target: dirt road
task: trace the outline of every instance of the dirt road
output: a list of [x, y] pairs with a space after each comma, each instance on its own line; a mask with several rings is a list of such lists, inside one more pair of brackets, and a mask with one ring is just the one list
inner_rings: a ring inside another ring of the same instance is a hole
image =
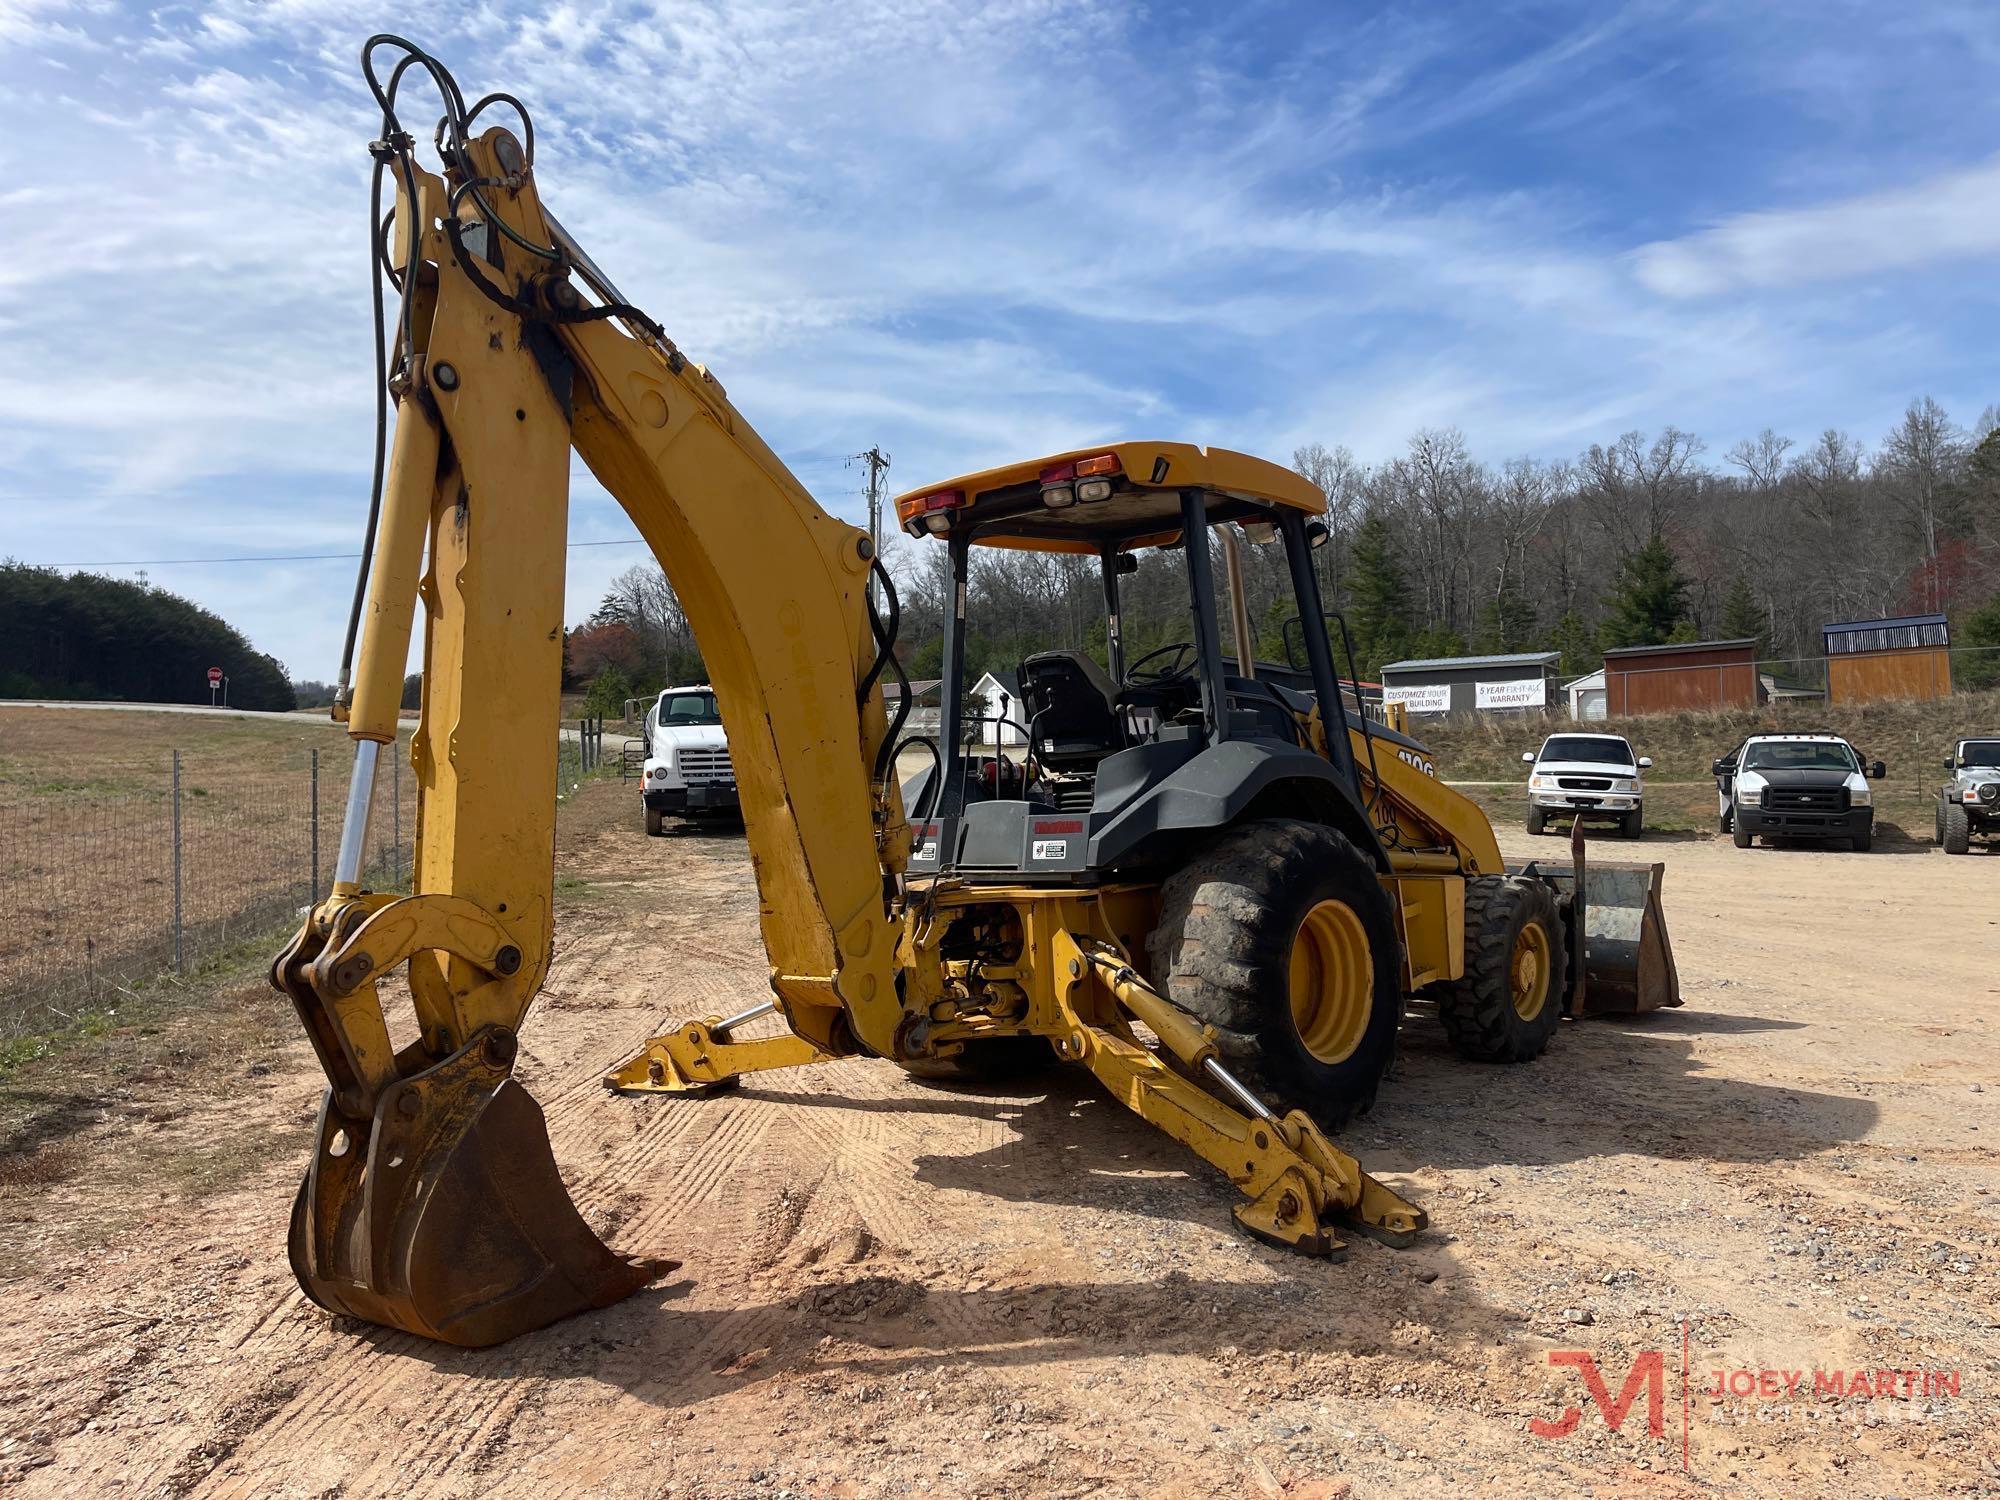
[[[596, 1078], [667, 1016], [731, 1010], [763, 989], [751, 883], [740, 839], [697, 835], [647, 843], [626, 790], [604, 785], [564, 827], [560, 955], [524, 1046], [526, 1081], [547, 1107], [558, 1156], [588, 1217], [620, 1250], [686, 1261], [674, 1282], [498, 1350], [471, 1354], [328, 1318], [302, 1301], [283, 1262], [284, 1217], [307, 1147], [317, 1085], [308, 1054], [251, 984], [226, 1005], [260, 1042], [191, 1051], [185, 1071], [118, 1080], [0, 1181], [0, 1248], [18, 1273], [0, 1289], [0, 1478], [26, 1495], [1185, 1495], [1838, 1493], [1993, 1493], [2000, 1485], [1993, 1419], [2000, 1358], [1996, 858], [1961, 859], [1887, 843], [1869, 855], [1736, 849], [1702, 836], [1656, 840], [1688, 1006], [1647, 1019], [1570, 1026], [1536, 1066], [1481, 1070], [1452, 1061], [1429, 1020], [1411, 1020], [1393, 1087], [1344, 1143], [1431, 1211], [1435, 1230], [1410, 1251], [1359, 1243], [1343, 1265], [1294, 1259], [1231, 1233], [1227, 1185], [1077, 1078], [1058, 1073], [1012, 1094], [928, 1089], [879, 1064], [841, 1063], [699, 1102], [614, 1099]], [[1613, 1396], [1659, 1350], [1660, 1436], [1650, 1436], [1647, 1388], [1614, 1433], [1558, 1350], [1589, 1351]], [[244, 1160], [219, 1194], [173, 1164], [222, 1142]], [[1948, 1375], [1959, 1389], [1875, 1398], [1876, 1370]], [[1869, 1371], [1870, 1396], [1815, 1395], [1815, 1373]], [[1760, 1373], [1766, 1394], [1710, 1399], [1716, 1371]], [[1574, 1405], [1582, 1415], [1566, 1438], [1530, 1432]]]

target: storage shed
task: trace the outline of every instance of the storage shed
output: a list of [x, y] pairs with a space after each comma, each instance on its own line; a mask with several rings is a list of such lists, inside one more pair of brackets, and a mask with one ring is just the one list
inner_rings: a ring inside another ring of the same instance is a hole
[[1765, 700], [1757, 663], [1758, 641], [1754, 638], [1623, 648], [1605, 651], [1606, 711], [1611, 718], [1679, 710], [1758, 706]]
[[1828, 675], [1828, 701], [1837, 705], [1892, 699], [1936, 699], [1951, 693], [1948, 622], [1943, 614], [1828, 624], [1822, 628]]
[[1567, 683], [1564, 690], [1568, 700], [1570, 717], [1577, 720], [1601, 721], [1607, 717], [1605, 671], [1601, 668]]
[[1545, 713], [1553, 700], [1560, 656], [1556, 651], [1468, 657], [1406, 660], [1385, 665], [1381, 671], [1384, 703], [1401, 703], [1410, 717], [1495, 713]]

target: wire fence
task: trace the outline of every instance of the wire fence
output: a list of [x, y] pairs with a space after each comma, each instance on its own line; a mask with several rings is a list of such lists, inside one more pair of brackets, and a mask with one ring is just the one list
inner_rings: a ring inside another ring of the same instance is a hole
[[[146, 771], [95, 774], [88, 780], [0, 785], [0, 911], [0, 1040], [58, 1029], [113, 1008], [138, 985], [164, 974], [181, 974], [304, 916], [330, 889], [344, 816], [352, 757], [311, 749], [285, 769], [246, 772], [179, 749]], [[363, 882], [376, 889], [406, 888], [414, 855], [417, 789], [403, 743], [387, 756], [378, 777], [364, 858]], [[602, 761], [602, 726], [586, 720], [558, 738], [558, 806], [570, 800]]]

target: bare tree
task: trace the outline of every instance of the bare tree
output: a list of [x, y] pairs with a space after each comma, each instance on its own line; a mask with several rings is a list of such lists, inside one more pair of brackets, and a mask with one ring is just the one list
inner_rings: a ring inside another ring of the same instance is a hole
[[1938, 565], [1944, 539], [1955, 520], [1958, 498], [1951, 482], [1962, 466], [1968, 449], [1966, 436], [1928, 394], [1911, 403], [1901, 423], [1886, 436], [1874, 470], [1885, 496], [1901, 511], [1921, 548], [1922, 564], [1916, 592], [1925, 610], [1937, 610], [1945, 607], [1947, 584]]

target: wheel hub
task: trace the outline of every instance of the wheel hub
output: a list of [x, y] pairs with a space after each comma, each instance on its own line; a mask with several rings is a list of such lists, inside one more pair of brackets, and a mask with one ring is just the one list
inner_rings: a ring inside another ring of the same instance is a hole
[[1546, 931], [1537, 923], [1529, 922], [1517, 933], [1510, 964], [1510, 991], [1513, 1007], [1521, 1020], [1530, 1021], [1537, 1017], [1547, 1002], [1551, 972], [1549, 941]]
[[1331, 1065], [1343, 1062], [1355, 1052], [1366, 1033], [1373, 1003], [1374, 971], [1372, 951], [1359, 914], [1343, 901], [1325, 900], [1308, 910], [1294, 938], [1289, 967], [1290, 1005], [1296, 1031], [1305, 1049], [1318, 1061]]

